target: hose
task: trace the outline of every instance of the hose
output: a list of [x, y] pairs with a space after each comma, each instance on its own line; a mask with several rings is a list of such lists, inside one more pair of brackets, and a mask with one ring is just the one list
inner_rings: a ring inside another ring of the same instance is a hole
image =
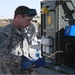
[[57, 51], [53, 53], [45, 58], [46, 61], [47, 59], [52, 57], [54, 55], [58, 53], [63, 53], [63, 51]]

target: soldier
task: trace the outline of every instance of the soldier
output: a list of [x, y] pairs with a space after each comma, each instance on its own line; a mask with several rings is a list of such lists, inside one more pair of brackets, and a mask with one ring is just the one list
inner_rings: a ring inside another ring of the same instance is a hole
[[29, 45], [32, 45], [32, 41], [34, 37], [33, 37], [35, 32], [35, 28], [33, 24], [32, 24], [30, 25], [29, 25], [27, 29], [27, 33], [29, 38]]
[[29, 45], [32, 45], [32, 41], [37, 42], [38, 42], [37, 39], [38, 27], [37, 21], [33, 22], [32, 23], [32, 24], [27, 27], [27, 32], [29, 39], [28, 43], [29, 41]]
[[[24, 41], [26, 37], [27, 39], [27, 36], [24, 30], [24, 28], [25, 28], [31, 24], [31, 21], [36, 14], [36, 10], [35, 9], [31, 9], [25, 6], [18, 6], [20, 7], [16, 8], [13, 21], [12, 23], [0, 29], [0, 74], [19, 74], [21, 66], [20, 67], [21, 61], [21, 55], [24, 55], [23, 47], [24, 45], [23, 46], [23, 41]], [[22, 50], [22, 54], [20, 55], [19, 51], [17, 56], [16, 52], [17, 53], [16, 51], [19, 49]]]

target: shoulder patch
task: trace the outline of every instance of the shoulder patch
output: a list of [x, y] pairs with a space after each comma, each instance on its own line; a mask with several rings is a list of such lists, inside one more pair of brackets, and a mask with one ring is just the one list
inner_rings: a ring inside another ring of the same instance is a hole
[[1, 33], [0, 34], [0, 48], [3, 44], [4, 46], [4, 44], [8, 37], [8, 35]]

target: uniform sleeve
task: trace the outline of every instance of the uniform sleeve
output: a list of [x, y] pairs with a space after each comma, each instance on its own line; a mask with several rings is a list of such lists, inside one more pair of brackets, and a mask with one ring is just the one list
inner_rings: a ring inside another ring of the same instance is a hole
[[13, 73], [18, 73], [19, 72], [20, 64], [21, 57], [19, 56], [18, 56], [11, 54], [11, 50], [8, 49], [7, 47], [8, 47], [10, 43], [10, 38], [9, 40], [10, 35], [5, 34], [7, 33], [0, 32], [0, 63], [3, 63], [5, 65], [1, 65], [0, 69], [0, 71], [2, 66], [4, 69], [4, 70], [1, 70], [4, 71], [5, 70], [5, 72], [8, 68], [10, 72], [11, 70], [12, 72]]
[[9, 37], [6, 33], [2, 32], [0, 32], [0, 57], [2, 57], [6, 55], [9, 55], [10, 51], [9, 49], [8, 51], [8, 47], [10, 43]]
[[8, 35], [2, 32], [0, 32], [0, 48], [3, 48], [7, 46], [8, 44]]

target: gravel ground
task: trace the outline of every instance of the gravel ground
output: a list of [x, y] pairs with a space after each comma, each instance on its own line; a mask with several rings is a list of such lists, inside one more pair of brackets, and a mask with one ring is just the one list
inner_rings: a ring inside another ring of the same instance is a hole
[[63, 74], [61, 73], [56, 71], [49, 68], [43, 67], [38, 68], [32, 69], [36, 72], [34, 73], [41, 74]]

